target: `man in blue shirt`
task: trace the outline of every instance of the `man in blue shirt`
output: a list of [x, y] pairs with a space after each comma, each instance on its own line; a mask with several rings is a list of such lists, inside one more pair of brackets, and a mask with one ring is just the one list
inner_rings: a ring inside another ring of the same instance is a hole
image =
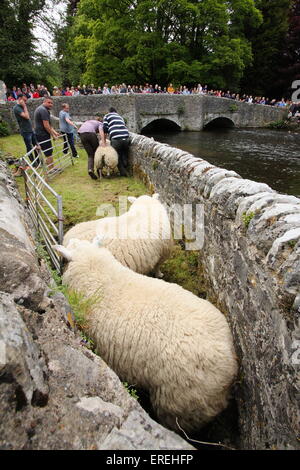
[[64, 139], [64, 145], [63, 152], [66, 153], [68, 152], [68, 143], [70, 147], [72, 152], [72, 156], [73, 158], [77, 158], [79, 157], [76, 150], [74, 142], [74, 129], [78, 129], [77, 128], [76, 124], [72, 121], [71, 121], [69, 113], [69, 104], [65, 103], [62, 104], [62, 109], [59, 114], [60, 131], [65, 134]]

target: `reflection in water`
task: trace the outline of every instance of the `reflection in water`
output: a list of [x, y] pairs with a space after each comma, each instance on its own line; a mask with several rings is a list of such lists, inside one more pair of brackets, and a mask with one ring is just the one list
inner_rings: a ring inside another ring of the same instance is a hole
[[146, 134], [156, 140], [184, 150], [196, 156], [204, 159], [217, 166], [235, 171], [244, 178], [266, 183], [272, 188], [280, 192], [300, 197], [300, 134], [293, 134], [283, 131], [264, 129], [215, 129], [210, 131], [194, 132], [154, 132]]

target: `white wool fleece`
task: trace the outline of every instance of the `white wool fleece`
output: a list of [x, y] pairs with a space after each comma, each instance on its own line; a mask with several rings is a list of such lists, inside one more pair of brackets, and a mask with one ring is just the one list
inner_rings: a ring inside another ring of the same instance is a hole
[[95, 170], [100, 169], [101, 169], [105, 166], [111, 170], [113, 170], [117, 168], [118, 162], [118, 155], [116, 151], [111, 145], [104, 146], [106, 147], [99, 146], [96, 150], [94, 158], [94, 164]]
[[93, 339], [98, 353], [119, 376], [121, 380], [125, 380], [149, 391], [151, 402], [160, 422], [170, 428], [179, 430], [175, 419], [185, 431], [195, 431], [213, 418], [227, 406], [230, 387], [237, 373], [237, 363], [231, 333], [224, 315], [208, 301], [199, 298], [175, 284], [137, 274], [119, 263], [107, 249], [96, 247], [86, 241], [72, 240], [67, 248], [61, 247], [71, 260], [63, 277], [63, 282], [88, 297], [97, 298], [87, 319], [89, 336]]
[[170, 255], [173, 245], [170, 221], [166, 210], [158, 199], [158, 195], [154, 194], [152, 197], [146, 195], [130, 199], [134, 201], [128, 212], [117, 217], [106, 217], [95, 221], [83, 222], [70, 229], [65, 236], [63, 243], [65, 247], [72, 238], [92, 241], [96, 234], [103, 239], [102, 244], [109, 249], [119, 262], [136, 272], [143, 274], [147, 274], [151, 272], [158, 273], [160, 264], [164, 262]]

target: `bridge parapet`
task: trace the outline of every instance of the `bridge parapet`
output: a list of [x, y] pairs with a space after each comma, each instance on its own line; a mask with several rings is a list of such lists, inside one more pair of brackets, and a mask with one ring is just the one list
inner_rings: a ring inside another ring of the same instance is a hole
[[[54, 104], [52, 114], [57, 117], [63, 103], [67, 102], [70, 106], [70, 114], [74, 120], [82, 121], [93, 118], [99, 112], [106, 113], [111, 105], [124, 117], [130, 131], [139, 133], [146, 126], [155, 120], [166, 119], [173, 122], [183, 130], [200, 131], [213, 120], [221, 117], [228, 119], [237, 127], [265, 127], [269, 122], [283, 119], [286, 113], [285, 109], [268, 106], [238, 102], [230, 99], [201, 95], [139, 94], [99, 95], [63, 97], [53, 97]], [[17, 130], [17, 125], [12, 110], [14, 102], [0, 104], [0, 114], [11, 126], [12, 130]], [[32, 99], [27, 101], [31, 117], [33, 117], [34, 110], [42, 103], [42, 99]]]

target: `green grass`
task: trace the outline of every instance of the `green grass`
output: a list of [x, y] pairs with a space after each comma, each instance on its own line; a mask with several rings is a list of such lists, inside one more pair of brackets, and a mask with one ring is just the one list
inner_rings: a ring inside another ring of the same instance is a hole
[[127, 177], [113, 176], [109, 178], [104, 178], [96, 180], [92, 180], [87, 173], [87, 156], [84, 150], [77, 147], [80, 158], [76, 160], [75, 165], [69, 167], [61, 174], [55, 177], [51, 182], [52, 188], [59, 194], [63, 195], [63, 210], [65, 219], [64, 224], [66, 229], [80, 222], [91, 220], [99, 218], [96, 214], [97, 208], [102, 204], [112, 204], [116, 209], [118, 205], [119, 196], [124, 196], [133, 195], [137, 196], [149, 193], [148, 189], [143, 184], [131, 177]]
[[188, 251], [183, 248], [183, 242], [175, 244], [172, 255], [169, 259], [165, 261], [161, 268], [164, 275], [163, 279], [166, 281], [175, 283], [190, 291], [199, 297], [206, 298], [206, 292], [203, 287], [204, 286], [202, 271], [199, 261], [199, 251]]
[[9, 136], [0, 138], [0, 151], [4, 157], [4, 158], [11, 157], [18, 158], [25, 154], [26, 150], [24, 142], [22, 137], [18, 134], [16, 134]]

